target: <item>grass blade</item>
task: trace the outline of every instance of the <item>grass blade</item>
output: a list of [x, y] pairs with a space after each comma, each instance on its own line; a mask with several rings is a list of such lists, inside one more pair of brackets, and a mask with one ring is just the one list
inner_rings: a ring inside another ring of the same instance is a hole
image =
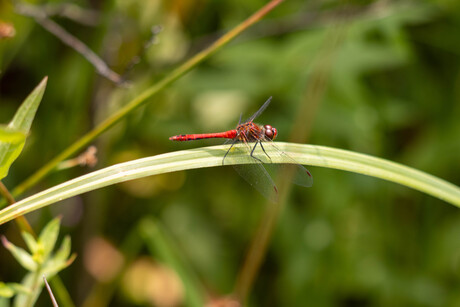
[[[110, 185], [147, 176], [177, 171], [200, 168], [221, 166], [223, 157], [229, 146], [222, 145], [168, 153], [127, 162], [111, 166], [68, 181], [20, 201], [0, 211], [0, 225], [9, 221], [19, 216], [67, 198]], [[343, 150], [320, 146], [277, 142], [276, 145], [282, 150], [302, 164], [349, 171], [387, 180], [407, 186], [438, 198], [454, 205], [460, 208], [460, 188], [446, 181], [418, 170], [390, 161], [366, 155]], [[225, 161], [226, 165], [247, 163], [251, 160], [236, 154], [227, 156]], [[283, 160], [283, 156], [273, 155], [273, 163], [288, 163], [292, 160]], [[266, 151], [270, 155], [270, 148]]]

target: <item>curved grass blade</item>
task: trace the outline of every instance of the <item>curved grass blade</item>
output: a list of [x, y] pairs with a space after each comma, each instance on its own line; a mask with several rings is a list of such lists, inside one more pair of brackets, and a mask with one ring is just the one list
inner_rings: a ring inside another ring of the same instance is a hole
[[[221, 145], [169, 153], [127, 162], [111, 166], [68, 181], [20, 201], [0, 211], [0, 225], [9, 221], [19, 216], [64, 199], [113, 184], [153, 175], [190, 169], [221, 166], [223, 157], [229, 148]], [[363, 154], [356, 153], [349, 151], [320, 146], [277, 142], [277, 146], [299, 163], [309, 165], [344, 170], [380, 178], [407, 186], [438, 198], [454, 205], [460, 208], [460, 188], [446, 181], [418, 170], [393, 162]], [[226, 165], [238, 164], [250, 160], [241, 158], [237, 155], [229, 155], [225, 161]], [[288, 163], [291, 161], [284, 161], [282, 156], [273, 156], [273, 163]], [[266, 151], [270, 156], [270, 148]]]

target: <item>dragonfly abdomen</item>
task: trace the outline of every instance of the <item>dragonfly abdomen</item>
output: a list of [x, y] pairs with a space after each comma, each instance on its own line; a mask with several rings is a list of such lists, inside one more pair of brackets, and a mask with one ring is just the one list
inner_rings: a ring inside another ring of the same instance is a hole
[[169, 138], [169, 140], [176, 141], [189, 141], [205, 139], [214, 138], [226, 138], [231, 139], [235, 138], [237, 134], [237, 130], [230, 130], [228, 131], [216, 133], [193, 134], [186, 134], [173, 136]]

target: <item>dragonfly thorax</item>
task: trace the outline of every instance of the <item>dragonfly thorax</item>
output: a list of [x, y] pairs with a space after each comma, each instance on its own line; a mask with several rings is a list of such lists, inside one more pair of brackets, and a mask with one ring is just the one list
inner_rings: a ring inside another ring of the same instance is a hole
[[240, 125], [236, 128], [236, 138], [242, 141], [249, 142], [255, 142], [264, 140], [274, 140], [277, 135], [277, 129], [269, 125], [258, 125], [252, 122], [248, 122]]

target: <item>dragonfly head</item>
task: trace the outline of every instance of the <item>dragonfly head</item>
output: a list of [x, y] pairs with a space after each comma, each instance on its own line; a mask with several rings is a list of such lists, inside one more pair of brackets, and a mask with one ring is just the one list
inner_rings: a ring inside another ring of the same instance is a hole
[[264, 125], [264, 133], [267, 138], [271, 140], [275, 139], [277, 135], [277, 129], [275, 128], [270, 125]]

